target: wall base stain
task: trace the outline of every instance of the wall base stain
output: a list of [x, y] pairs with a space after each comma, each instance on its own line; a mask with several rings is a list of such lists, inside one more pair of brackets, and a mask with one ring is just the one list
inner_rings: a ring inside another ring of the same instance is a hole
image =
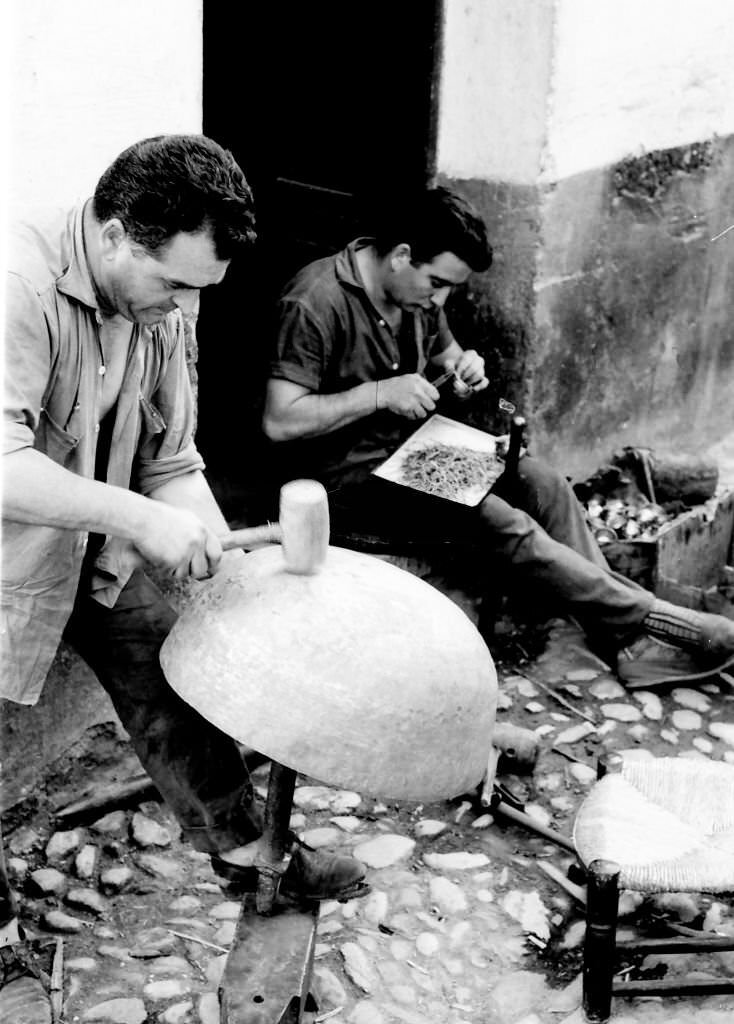
[[712, 243], [711, 238], [734, 220], [734, 136], [652, 153], [535, 188], [474, 181], [446, 181], [469, 198], [487, 221], [497, 256], [491, 271], [469, 282], [475, 308], [462, 314], [456, 333], [460, 341], [494, 352], [487, 365], [494, 377], [486, 405], [471, 413], [474, 424], [493, 430], [498, 426], [490, 398], [506, 392], [529, 420], [532, 449], [569, 475], [583, 479], [620, 444], [644, 445], [662, 450], [701, 451], [734, 430], [734, 404], [730, 400], [734, 358], [734, 231]]

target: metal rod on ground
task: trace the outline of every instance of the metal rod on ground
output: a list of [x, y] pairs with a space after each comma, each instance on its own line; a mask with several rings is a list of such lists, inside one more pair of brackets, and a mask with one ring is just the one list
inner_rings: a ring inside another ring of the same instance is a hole
[[267, 914], [271, 912], [278, 888], [280, 877], [287, 865], [286, 853], [289, 845], [289, 825], [296, 780], [296, 772], [273, 760], [271, 766], [265, 812], [265, 824], [263, 835], [267, 845], [263, 858], [256, 863], [258, 874], [256, 904], [258, 913]]
[[536, 821], [531, 815], [517, 810], [500, 800], [493, 808], [493, 813], [499, 814], [551, 841], [561, 847], [575, 853], [575, 847], [572, 840]]
[[63, 983], [64, 953], [63, 938], [59, 936], [56, 940], [56, 945], [50, 981], [50, 998], [52, 1015], [52, 1019], [55, 1024], [60, 1021], [62, 1015], [63, 1005]]

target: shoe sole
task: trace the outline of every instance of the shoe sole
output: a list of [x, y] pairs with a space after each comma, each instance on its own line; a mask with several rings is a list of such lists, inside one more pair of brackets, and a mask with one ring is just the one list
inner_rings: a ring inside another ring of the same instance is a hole
[[655, 687], [680, 683], [702, 681], [713, 678], [730, 668], [734, 667], [734, 655], [731, 655], [725, 662], [710, 669], [695, 673], [664, 675], [657, 679], [644, 678], [642, 671], [639, 679], [627, 678], [621, 675], [619, 677], [624, 686], [629, 690], [642, 689], [650, 689]]
[[[257, 880], [254, 876], [255, 868], [240, 868], [218, 859], [214, 869], [224, 891], [233, 896], [242, 896], [256, 891]], [[370, 885], [363, 880], [359, 880], [341, 889], [308, 894], [279, 887], [278, 894], [289, 901], [300, 902], [319, 902], [331, 900], [342, 902], [368, 895], [372, 891]]]

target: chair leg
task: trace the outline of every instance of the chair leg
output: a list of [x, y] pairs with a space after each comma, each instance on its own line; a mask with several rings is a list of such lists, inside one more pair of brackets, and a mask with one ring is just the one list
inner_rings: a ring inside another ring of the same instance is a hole
[[583, 1007], [587, 1020], [595, 1023], [608, 1021], [611, 1012], [612, 984], [615, 966], [616, 932], [619, 893], [618, 888], [619, 866], [612, 861], [596, 860], [589, 865], [587, 877], [587, 901], [586, 930], [583, 961]]

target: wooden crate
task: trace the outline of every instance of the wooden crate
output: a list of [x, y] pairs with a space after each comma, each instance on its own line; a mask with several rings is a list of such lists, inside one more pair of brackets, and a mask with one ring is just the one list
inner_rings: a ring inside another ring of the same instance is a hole
[[680, 515], [663, 526], [654, 541], [618, 541], [604, 546], [603, 551], [612, 569], [653, 591], [659, 597], [690, 608], [705, 608], [704, 592], [716, 587], [725, 566], [732, 564], [732, 536], [734, 529], [734, 490], [728, 490]]

